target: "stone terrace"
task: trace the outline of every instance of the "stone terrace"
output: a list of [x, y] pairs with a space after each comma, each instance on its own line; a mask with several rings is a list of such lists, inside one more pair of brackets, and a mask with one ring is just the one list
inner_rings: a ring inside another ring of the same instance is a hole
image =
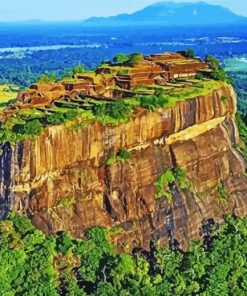
[[74, 105], [77, 100], [82, 105], [83, 98], [89, 98], [97, 100], [117, 100], [136, 95], [135, 88], [140, 86], [149, 87], [161, 86], [168, 89], [179, 87], [188, 87], [188, 82], [181, 80], [193, 79], [198, 71], [210, 70], [208, 65], [197, 58], [194, 59], [188, 58], [179, 53], [165, 53], [163, 54], [154, 54], [146, 56], [136, 63], [125, 62], [121, 64], [117, 64], [110, 62], [98, 67], [95, 72], [90, 72], [78, 74], [71, 78], [61, 80], [51, 84], [45, 83], [38, 83], [34, 84], [28, 89], [18, 94], [17, 102], [4, 109], [1, 116], [1, 121], [3, 121], [17, 112], [21, 109], [44, 108], [50, 109], [55, 103], [60, 106], [72, 101]]

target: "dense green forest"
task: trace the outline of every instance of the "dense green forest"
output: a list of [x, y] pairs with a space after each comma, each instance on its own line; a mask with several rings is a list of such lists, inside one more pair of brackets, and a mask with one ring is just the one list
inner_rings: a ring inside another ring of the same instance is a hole
[[217, 225], [212, 220], [203, 225], [201, 230], [203, 239], [199, 241], [191, 241], [188, 252], [184, 252], [178, 249], [165, 249], [159, 246], [158, 242], [152, 242], [150, 252], [139, 250], [129, 254], [121, 253], [113, 247], [110, 240], [116, 233], [97, 226], [86, 231], [84, 240], [72, 239], [68, 233], [60, 233], [55, 236], [46, 236], [40, 231], [36, 229], [26, 217], [22, 217], [12, 213], [6, 221], [0, 221], [0, 295], [4, 296], [21, 295], [35, 296], [40, 295], [69, 295], [73, 296], [80, 295], [119, 295], [123, 296], [184, 295], [223, 296], [227, 295], [242, 296], [247, 295], [247, 218], [226, 217], [223, 225]]
[[238, 106], [238, 110], [243, 114], [246, 115], [247, 113], [247, 62], [246, 55], [241, 56], [243, 57], [229, 58], [224, 61], [224, 66], [226, 70], [230, 76], [233, 84], [238, 96], [238, 100], [237, 102]]

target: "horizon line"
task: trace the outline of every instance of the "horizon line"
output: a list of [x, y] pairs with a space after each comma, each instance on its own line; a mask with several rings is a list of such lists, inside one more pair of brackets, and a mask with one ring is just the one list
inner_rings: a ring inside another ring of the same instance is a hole
[[160, 4], [165, 3], [181, 4], [185, 5], [192, 4], [197, 4], [202, 3], [211, 6], [220, 7], [228, 10], [233, 13], [237, 16], [245, 18], [247, 18], [247, 15], [240, 14], [235, 12], [231, 9], [223, 5], [219, 4], [214, 4], [203, 0], [199, 0], [195, 2], [175, 2], [171, 0], [164, 1], [160, 0], [162, 1], [156, 1], [158, 2], [146, 6], [142, 9], [137, 10], [131, 13], [120, 13], [112, 15], [106, 16], [97, 16], [93, 15], [85, 18], [77, 19], [44, 19], [40, 18], [34, 19], [29, 19], [9, 20], [0, 20], [0, 24], [6, 24], [27, 23], [62, 23], [83, 22], [89, 20], [87, 19], [96, 18], [106, 18], [115, 17], [123, 14], [127, 15], [131, 15], [144, 9], [150, 7]]

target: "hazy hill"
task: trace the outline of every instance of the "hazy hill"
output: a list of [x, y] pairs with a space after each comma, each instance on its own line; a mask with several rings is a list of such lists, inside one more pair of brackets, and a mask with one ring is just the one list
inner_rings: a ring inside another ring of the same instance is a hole
[[208, 4], [204, 2], [190, 3], [159, 2], [161, 3], [154, 4], [132, 14], [122, 14], [110, 17], [93, 17], [86, 20], [84, 24], [95, 26], [114, 26], [137, 25], [154, 25], [177, 26], [205, 26], [212, 25], [229, 24], [247, 22], [247, 18], [235, 14], [227, 8], [221, 6]]

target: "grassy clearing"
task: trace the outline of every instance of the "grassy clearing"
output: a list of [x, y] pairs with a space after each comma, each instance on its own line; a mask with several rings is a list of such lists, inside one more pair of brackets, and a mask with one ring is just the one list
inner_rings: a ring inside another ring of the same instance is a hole
[[19, 90], [17, 86], [13, 85], [3, 84], [5, 85], [0, 85], [0, 104], [5, 103], [9, 102], [8, 101], [16, 99], [18, 93], [18, 89]]
[[221, 81], [210, 80], [208, 81], [203, 81], [194, 86], [179, 90], [168, 93], [167, 98], [168, 98], [168, 102], [165, 107], [171, 107], [175, 105], [177, 101], [182, 101], [200, 96], [204, 96], [207, 95], [220, 88], [221, 86], [226, 85], [226, 83]]
[[[139, 106], [149, 109], [153, 111], [158, 108], [169, 108], [175, 106], [176, 103], [180, 101], [184, 101], [187, 99], [191, 99], [200, 96], [204, 96], [209, 94], [218, 89], [222, 86], [227, 84], [225, 82], [212, 80], [205, 80], [197, 83], [192, 86], [184, 87], [186, 88], [172, 89], [167, 89], [167, 86], [153, 86], [145, 88], [148, 90], [155, 90], [153, 95], [140, 96], [142, 95], [137, 96], [137, 100], [139, 100]], [[163, 99], [157, 95], [158, 89], [162, 95]], [[158, 96], [160, 99], [158, 104], [153, 102], [156, 101]], [[143, 85], [141, 89], [139, 86], [138, 90], [142, 89], [144, 91]], [[156, 105], [153, 107], [149, 108], [149, 104], [151, 106]], [[140, 103], [145, 100], [144, 104]], [[176, 84], [173, 85], [176, 86]]]
[[24, 110], [20, 110], [18, 114], [20, 118], [27, 119], [25, 120], [30, 119], [35, 119], [44, 118], [45, 116], [46, 115], [42, 112], [36, 109], [22, 109]]

